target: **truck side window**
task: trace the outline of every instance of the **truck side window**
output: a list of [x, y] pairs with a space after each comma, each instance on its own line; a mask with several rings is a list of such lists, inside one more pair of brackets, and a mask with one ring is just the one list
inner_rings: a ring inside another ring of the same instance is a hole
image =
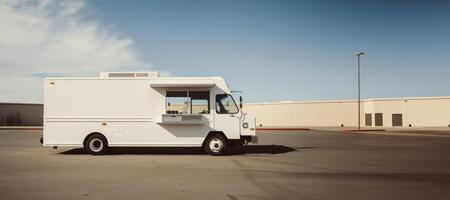
[[218, 94], [220, 95], [216, 95], [216, 112], [219, 114], [235, 114], [239, 112], [239, 110], [232, 96], [228, 94]]

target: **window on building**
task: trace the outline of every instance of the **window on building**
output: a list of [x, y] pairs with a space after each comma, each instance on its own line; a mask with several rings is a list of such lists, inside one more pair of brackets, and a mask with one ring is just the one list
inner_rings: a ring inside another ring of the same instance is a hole
[[382, 113], [375, 113], [375, 126], [383, 126], [383, 117]]
[[210, 113], [210, 108], [209, 91], [166, 91], [166, 113], [169, 114], [206, 114]]
[[402, 114], [392, 114], [392, 126], [403, 126], [402, 118]]
[[368, 126], [372, 126], [372, 114], [370, 113], [366, 113], [365, 116], [365, 125]]
[[228, 94], [218, 94], [220, 95], [216, 95], [216, 112], [220, 114], [234, 114], [239, 112], [239, 110], [232, 96]]

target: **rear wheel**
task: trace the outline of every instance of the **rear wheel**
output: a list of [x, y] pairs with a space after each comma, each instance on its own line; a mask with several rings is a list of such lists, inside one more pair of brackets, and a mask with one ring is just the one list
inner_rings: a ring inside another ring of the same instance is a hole
[[226, 145], [226, 138], [219, 134], [215, 134], [207, 138], [207, 140], [204, 146], [205, 152], [210, 155], [220, 155], [224, 153]]
[[84, 145], [85, 151], [93, 155], [98, 155], [103, 154], [107, 151], [108, 147], [108, 144], [106, 139], [103, 135], [99, 134], [94, 134], [90, 136], [89, 137]]

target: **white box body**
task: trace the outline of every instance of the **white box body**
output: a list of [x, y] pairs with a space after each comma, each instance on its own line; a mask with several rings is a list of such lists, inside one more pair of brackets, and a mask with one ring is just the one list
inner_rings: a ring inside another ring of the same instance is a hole
[[[121, 74], [109, 77], [104, 72], [100, 78], [45, 78], [44, 105], [44, 117], [43, 146], [73, 146], [82, 147], [87, 135], [94, 133], [101, 133], [106, 137], [109, 146], [168, 146], [197, 147], [201, 146], [207, 135], [211, 132], [223, 132], [228, 139], [240, 139], [244, 136], [255, 136], [255, 119], [247, 115], [240, 108], [238, 113], [230, 114], [221, 114], [216, 111], [216, 95], [231, 93], [223, 79], [219, 77], [158, 77], [157, 73], [149, 73], [147, 77], [140, 72], [138, 77], [130, 77], [130, 73], [125, 75], [128, 77], [120, 77]], [[166, 114], [166, 92], [175, 90], [200, 91], [209, 91], [209, 113], [199, 114]]]

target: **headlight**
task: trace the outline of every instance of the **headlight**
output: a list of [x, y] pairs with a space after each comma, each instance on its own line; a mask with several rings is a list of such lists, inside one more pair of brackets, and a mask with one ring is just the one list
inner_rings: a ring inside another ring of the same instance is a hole
[[242, 125], [243, 128], [248, 128], [248, 123], [246, 122], [245, 121]]

